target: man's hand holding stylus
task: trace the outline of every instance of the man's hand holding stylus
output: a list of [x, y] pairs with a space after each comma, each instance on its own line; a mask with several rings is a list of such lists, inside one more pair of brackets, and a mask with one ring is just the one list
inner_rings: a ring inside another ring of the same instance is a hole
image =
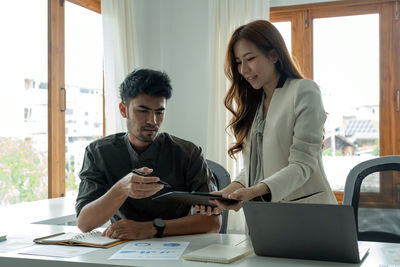
[[153, 176], [149, 176], [154, 170], [149, 168], [145, 167], [138, 169], [147, 176], [143, 176], [136, 173], [130, 173], [121, 179], [117, 184], [120, 191], [125, 195], [132, 198], [138, 199], [145, 198], [149, 197], [153, 195], [164, 188], [164, 185], [158, 183], [161, 178]]

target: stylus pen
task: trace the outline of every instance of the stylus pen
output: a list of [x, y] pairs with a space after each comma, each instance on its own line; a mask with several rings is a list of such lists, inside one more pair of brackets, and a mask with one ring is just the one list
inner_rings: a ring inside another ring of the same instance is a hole
[[[146, 176], [147, 174], [136, 169], [134, 169], [133, 168], [132, 173], [134, 173], [141, 176]], [[160, 180], [157, 182], [154, 183], [163, 184], [165, 187], [169, 188], [173, 187], [172, 186], [166, 182], [161, 180]]]

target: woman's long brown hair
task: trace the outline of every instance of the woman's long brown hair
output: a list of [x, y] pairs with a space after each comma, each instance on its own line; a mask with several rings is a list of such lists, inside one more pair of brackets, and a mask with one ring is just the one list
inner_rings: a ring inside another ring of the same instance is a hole
[[233, 49], [238, 40], [245, 39], [253, 43], [268, 57], [270, 51], [275, 50], [278, 60], [275, 64], [277, 71], [282, 75], [292, 78], [303, 78], [302, 73], [291, 57], [288, 51], [284, 41], [280, 33], [270, 22], [263, 20], [257, 20], [237, 28], [232, 35], [228, 44], [225, 59], [224, 71], [226, 76], [231, 83], [231, 85], [225, 96], [224, 101], [225, 107], [231, 112], [233, 116], [228, 126], [234, 135], [236, 142], [229, 147], [228, 153], [231, 158], [235, 158], [235, 154], [240, 152], [244, 147], [244, 140], [250, 131], [257, 108], [261, 101], [263, 90], [255, 90], [239, 73]]

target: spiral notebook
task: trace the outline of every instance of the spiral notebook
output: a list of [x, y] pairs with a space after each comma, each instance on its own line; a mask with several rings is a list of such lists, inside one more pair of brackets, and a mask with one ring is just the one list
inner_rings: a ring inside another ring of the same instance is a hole
[[69, 245], [84, 246], [102, 248], [108, 248], [125, 242], [128, 240], [115, 239], [106, 237], [101, 235], [101, 232], [97, 231], [92, 231], [87, 233], [60, 233], [53, 235], [37, 238], [33, 240], [36, 243], [41, 244], [64, 245]]
[[244, 247], [240, 247], [231, 245], [213, 244], [206, 247], [193, 251], [182, 256], [183, 259], [187, 260], [208, 262], [225, 263], [230, 263], [246, 256], [253, 252], [253, 248]]

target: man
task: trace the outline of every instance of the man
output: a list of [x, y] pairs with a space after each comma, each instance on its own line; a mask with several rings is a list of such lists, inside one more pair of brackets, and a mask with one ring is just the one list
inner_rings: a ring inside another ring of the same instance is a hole
[[[157, 133], [163, 120], [166, 106], [166, 100], [170, 98], [172, 89], [169, 78], [165, 73], [147, 69], [138, 69], [129, 74], [120, 86], [121, 103], [119, 105], [120, 114], [126, 119], [127, 127], [127, 133], [120, 133], [104, 137], [91, 143], [86, 149], [83, 165], [80, 174], [81, 181], [76, 204], [76, 210], [78, 218], [78, 226], [84, 233], [101, 226], [110, 219], [112, 223], [102, 234], [112, 238], [131, 239], [141, 239], [171, 235], [193, 234], [197, 233], [218, 232], [220, 225], [219, 216], [210, 216], [198, 214], [189, 215], [191, 207], [183, 204], [174, 204], [150, 200], [154, 196], [170, 191], [190, 191], [209, 192], [215, 190], [214, 179], [211, 172], [208, 168], [200, 148], [189, 142], [165, 133]], [[159, 183], [160, 179], [173, 187], [168, 189]], [[145, 175], [137, 174], [141, 172]]]

